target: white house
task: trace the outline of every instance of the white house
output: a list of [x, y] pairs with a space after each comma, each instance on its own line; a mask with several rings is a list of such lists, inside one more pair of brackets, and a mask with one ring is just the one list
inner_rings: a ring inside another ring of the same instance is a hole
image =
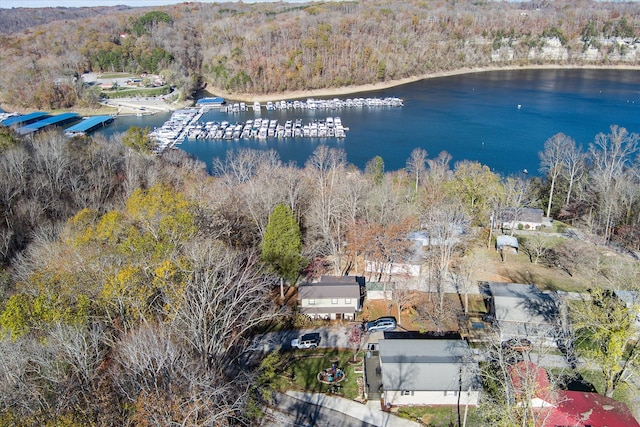
[[480, 386], [477, 375], [477, 365], [473, 360], [471, 352], [467, 342], [458, 338], [390, 339], [386, 338], [378, 341], [378, 346], [383, 389], [382, 396], [385, 406], [424, 405], [466, 405], [476, 406], [478, 402]]
[[517, 229], [521, 228], [527, 230], [535, 230], [552, 225], [549, 218], [544, 217], [544, 213], [542, 209], [536, 208], [519, 208], [511, 207], [503, 210], [499, 215], [502, 228], [507, 229]]
[[336, 319], [355, 320], [355, 316], [357, 312], [361, 311], [364, 285], [364, 277], [354, 276], [323, 276], [319, 282], [311, 283], [304, 283], [298, 286], [298, 296], [300, 312], [314, 319]]

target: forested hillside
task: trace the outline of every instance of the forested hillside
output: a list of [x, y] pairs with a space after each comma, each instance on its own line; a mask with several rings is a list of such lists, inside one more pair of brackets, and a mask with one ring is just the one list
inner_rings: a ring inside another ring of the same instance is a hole
[[[0, 425], [168, 425], [173, 422], [190, 425], [254, 424], [268, 383], [260, 370], [243, 366], [254, 330], [269, 321], [293, 322], [292, 313], [278, 302], [280, 278], [295, 280], [295, 271], [260, 252], [271, 225], [270, 244], [276, 239], [271, 221], [297, 222], [300, 227], [295, 265], [310, 266], [299, 274], [342, 273], [363, 274], [363, 258], [384, 265], [401, 258], [406, 251], [405, 236], [421, 229], [433, 238], [451, 242], [422, 261], [437, 289], [452, 268], [460, 269], [474, 247], [486, 246], [491, 215], [503, 208], [546, 207], [557, 217], [593, 234], [600, 245], [614, 240], [621, 249], [640, 250], [639, 135], [614, 126], [610, 133], [597, 135], [588, 149], [578, 146], [569, 136], [558, 134], [546, 142], [540, 161], [548, 180], [501, 177], [475, 161], [451, 165], [448, 153], [432, 154], [416, 148], [403, 170], [386, 174], [383, 159], [373, 158], [364, 172], [348, 165], [343, 151], [320, 145], [303, 168], [282, 163], [275, 152], [242, 150], [215, 164], [216, 176], [208, 176], [203, 164], [188, 158], [180, 151], [169, 150], [161, 156], [145, 155], [131, 139], [143, 137], [134, 129], [110, 142], [100, 138], [65, 138], [55, 132], [22, 139], [3, 127], [0, 157], [0, 247], [3, 264], [0, 285]], [[561, 274], [574, 273], [585, 265], [604, 265], [574, 241], [552, 244], [550, 239], [532, 239], [522, 246], [534, 259]], [[453, 227], [469, 230], [464, 244], [448, 238]], [[284, 219], [276, 220], [275, 209], [285, 212]]]
[[[24, 137], [0, 125], [0, 426], [160, 425], [258, 425], [274, 372], [246, 362], [255, 354], [251, 338], [266, 325], [288, 328], [300, 320], [280, 298], [279, 284], [326, 274], [364, 274], [364, 259], [385, 267], [407, 255], [407, 235], [418, 230], [443, 243], [421, 260], [430, 286], [441, 295], [446, 276], [470, 274], [472, 251], [493, 244], [490, 226], [496, 212], [536, 207], [585, 234], [583, 239], [522, 239], [522, 250], [550, 271], [569, 276], [588, 265], [584, 288], [616, 281], [614, 256], [600, 257], [593, 248], [604, 247], [628, 261], [629, 288], [638, 283], [637, 254], [640, 249], [640, 134], [613, 125], [608, 133], [595, 135], [590, 146], [580, 146], [568, 135], [558, 134], [547, 140], [540, 155], [541, 178], [499, 175], [475, 161], [452, 164], [450, 154], [414, 150], [402, 170], [386, 173], [382, 157], [372, 158], [363, 172], [347, 162], [344, 151], [319, 145], [305, 165], [284, 164], [273, 151], [236, 150], [214, 164], [214, 176], [208, 174], [205, 165], [177, 149], [149, 155], [148, 130], [134, 129], [108, 140], [100, 136], [67, 138], [56, 130]], [[367, 83], [471, 66], [544, 63], [638, 64], [639, 7], [638, 3], [570, 2], [410, 2], [384, 1], [296, 4], [192, 3], [51, 22], [0, 36], [0, 94], [3, 102], [24, 108], [72, 107], [96, 102], [94, 89], [83, 86], [78, 76], [86, 71], [160, 72], [186, 96], [207, 85], [230, 91], [263, 93]], [[489, 426], [495, 414], [482, 405], [479, 412]], [[278, 259], [282, 245], [291, 253], [291, 261]], [[451, 229], [465, 230], [462, 240], [451, 239]]]
[[[107, 72], [116, 71], [160, 73], [186, 97], [206, 86], [213, 92], [217, 88], [232, 93], [268, 93], [367, 84], [468, 67], [544, 64], [640, 64], [640, 6], [637, 2], [623, 3], [554, 1], [550, 2], [419, 2], [380, 1], [376, 2], [278, 3], [188, 3], [153, 9], [133, 9], [106, 15], [52, 22], [0, 36], [0, 58], [5, 70], [0, 76], [0, 97], [2, 101], [23, 108], [55, 108], [95, 102], [92, 91], [81, 84], [77, 76], [87, 71]], [[0, 12], [2, 19], [8, 19], [8, 12]]]

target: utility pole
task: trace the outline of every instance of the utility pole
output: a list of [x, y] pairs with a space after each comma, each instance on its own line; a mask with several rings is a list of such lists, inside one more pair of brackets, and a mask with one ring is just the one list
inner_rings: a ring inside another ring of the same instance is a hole
[[459, 386], [457, 402], [457, 409], [458, 423], [458, 427], [462, 427], [461, 420], [460, 406], [460, 402], [462, 387], [462, 366], [460, 366], [459, 369]]

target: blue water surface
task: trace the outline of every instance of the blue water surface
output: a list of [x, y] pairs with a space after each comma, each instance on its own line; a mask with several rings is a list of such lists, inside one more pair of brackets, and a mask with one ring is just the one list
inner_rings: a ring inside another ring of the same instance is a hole
[[[339, 116], [349, 129], [345, 140], [299, 138], [228, 141], [185, 141], [178, 147], [206, 162], [210, 169], [213, 159], [226, 156], [227, 151], [240, 148], [275, 149], [284, 162], [295, 162], [299, 167], [303, 165], [319, 144], [342, 148], [347, 152], [347, 161], [362, 169], [370, 159], [378, 155], [382, 157], [387, 171], [402, 169], [416, 146], [425, 149], [431, 159], [444, 150], [453, 156], [453, 163], [463, 160], [475, 160], [504, 175], [519, 173], [526, 169], [534, 175], [539, 169], [538, 153], [547, 139], [559, 132], [566, 133], [586, 148], [598, 133], [609, 133], [611, 125], [618, 125], [640, 134], [640, 71], [631, 70], [545, 69], [492, 71], [429, 79], [385, 90], [348, 95], [339, 98], [396, 96], [404, 99], [404, 107], [369, 107], [334, 110], [294, 110], [235, 113], [208, 112], [201, 120], [240, 122], [259, 117], [283, 121], [302, 118], [304, 122], [328, 116]], [[120, 118], [103, 132], [109, 133], [126, 130], [129, 126], [160, 126], [169, 114], [158, 114], [153, 116]]]

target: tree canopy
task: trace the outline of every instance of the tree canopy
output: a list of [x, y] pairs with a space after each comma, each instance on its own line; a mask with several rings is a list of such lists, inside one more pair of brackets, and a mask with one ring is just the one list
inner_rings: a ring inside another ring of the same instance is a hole
[[299, 226], [291, 209], [282, 202], [274, 207], [273, 211], [269, 216], [269, 220], [265, 230], [262, 246], [262, 257], [266, 264], [270, 266], [277, 274], [291, 282], [295, 282], [301, 270], [306, 266], [307, 262], [301, 253], [302, 247], [302, 238]]

